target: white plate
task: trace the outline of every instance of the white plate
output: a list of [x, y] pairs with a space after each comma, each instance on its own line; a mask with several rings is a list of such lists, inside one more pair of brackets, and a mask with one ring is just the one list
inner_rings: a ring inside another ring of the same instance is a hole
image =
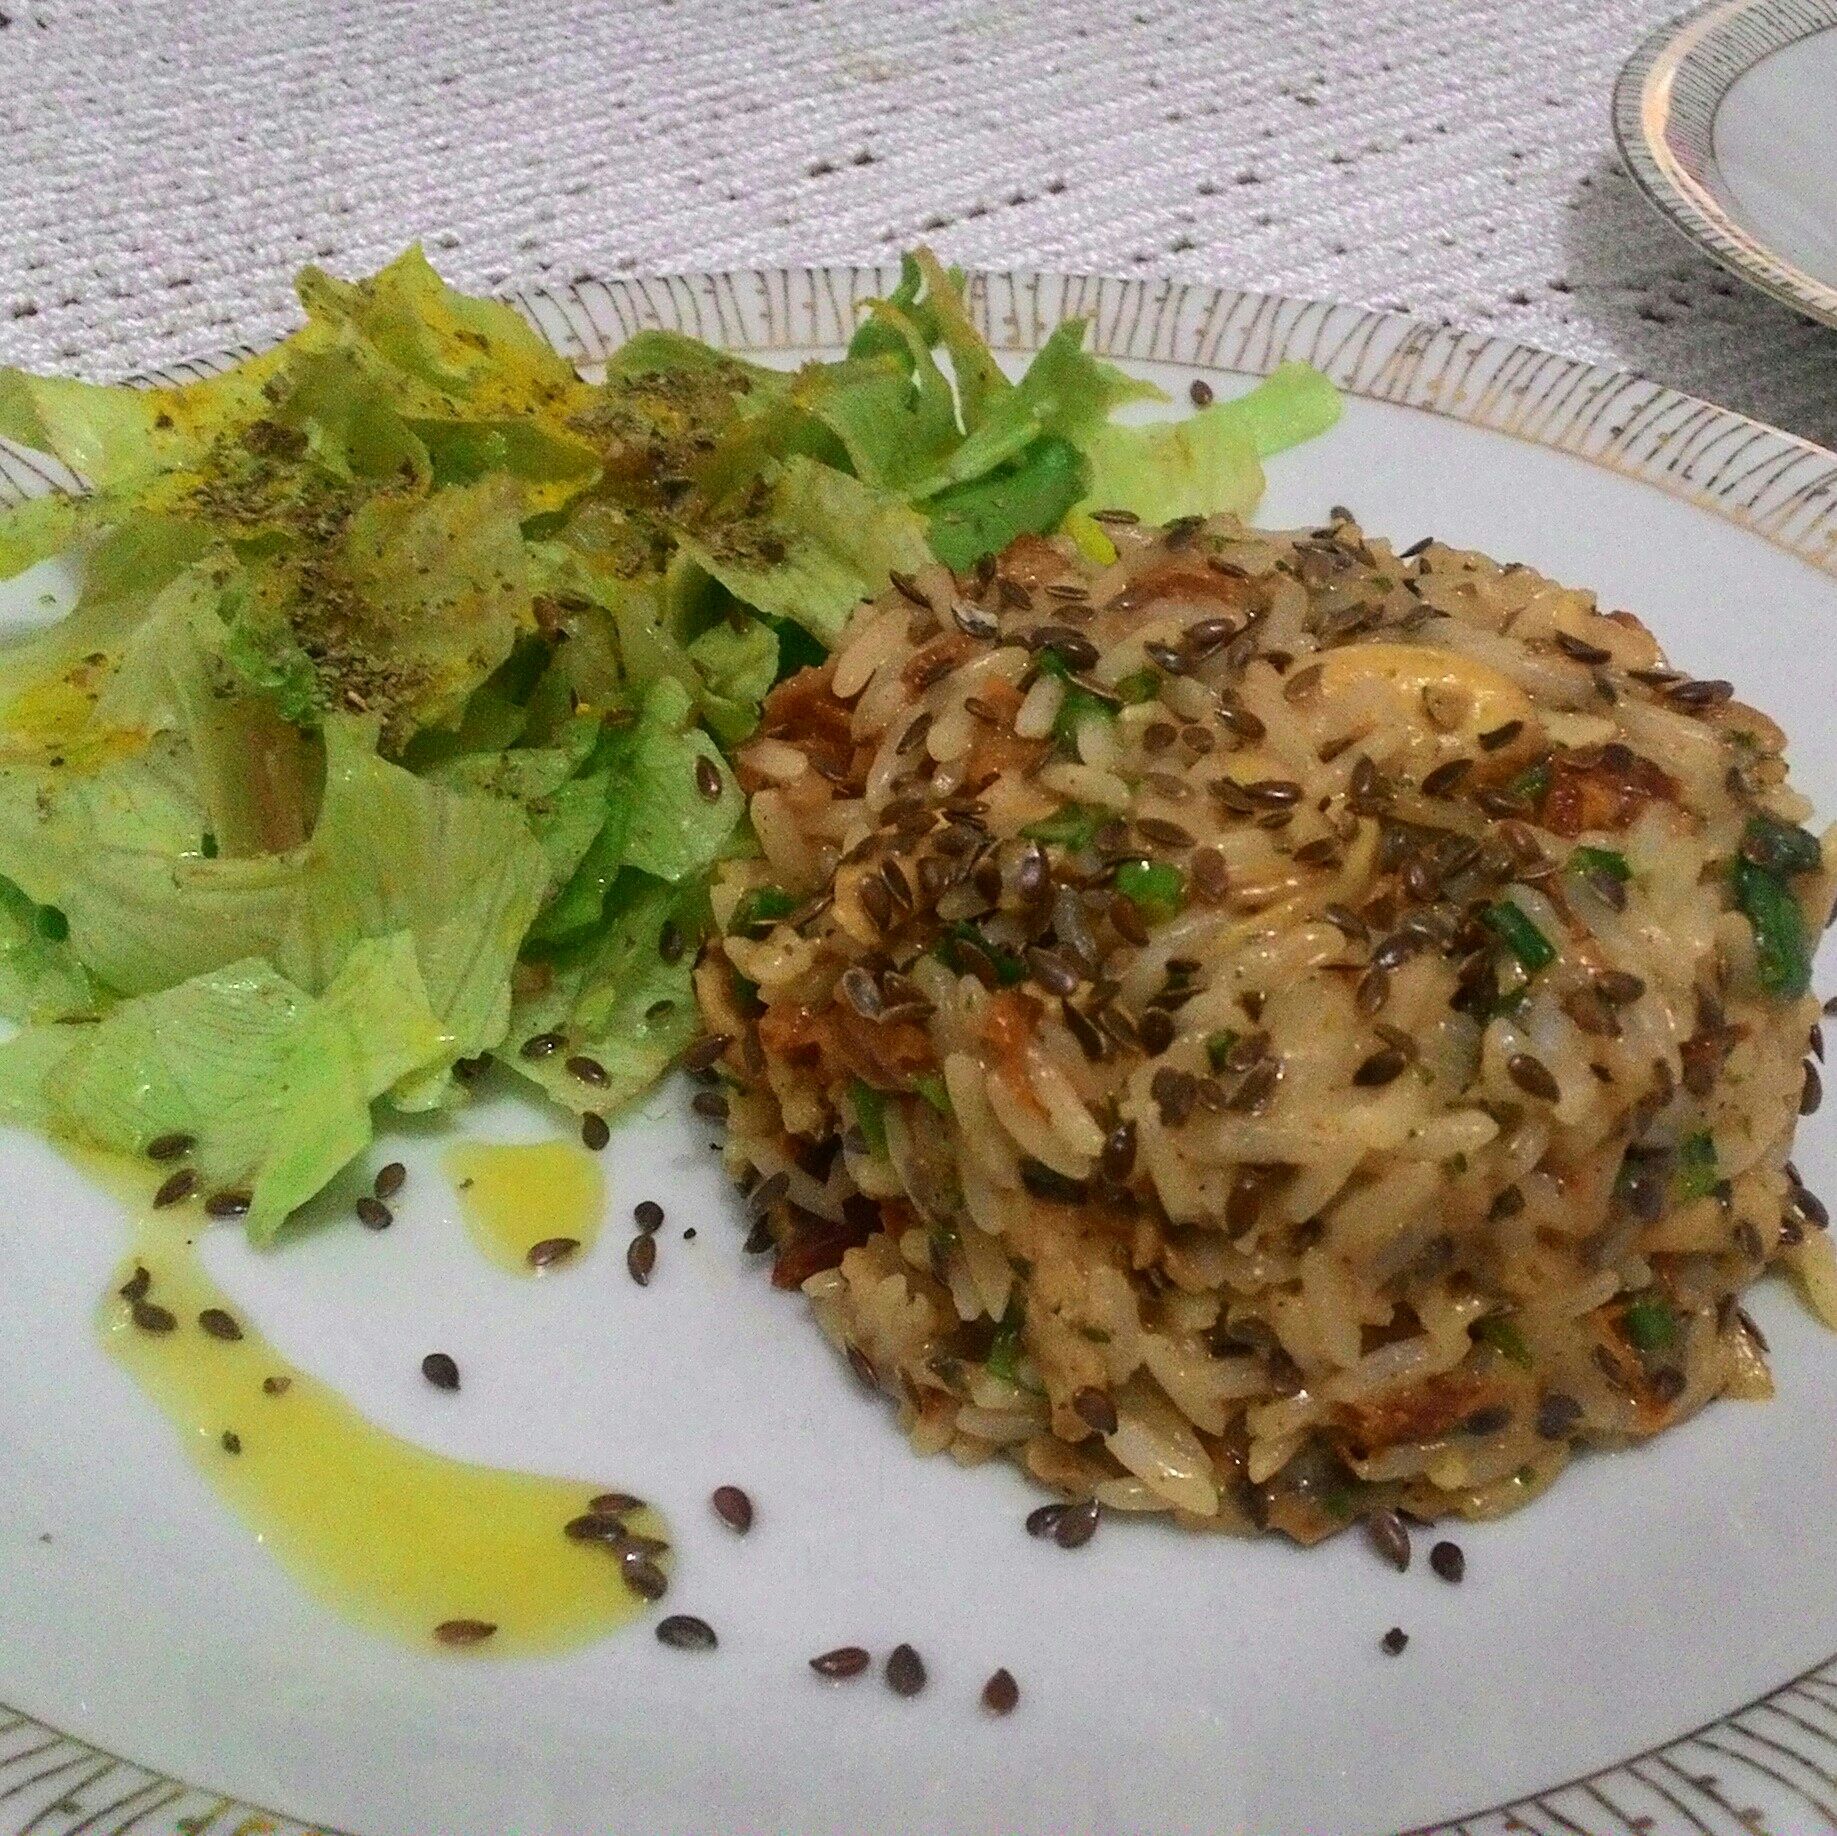
[[[1012, 1471], [915, 1459], [785, 1296], [739, 1254], [740, 1220], [699, 1127], [669, 1090], [621, 1128], [607, 1156], [614, 1224], [593, 1258], [540, 1284], [499, 1276], [468, 1249], [426, 1142], [392, 1232], [328, 1231], [267, 1257], [216, 1231], [207, 1262], [285, 1351], [388, 1426], [448, 1452], [534, 1469], [599, 1474], [660, 1501], [681, 1539], [672, 1604], [718, 1625], [720, 1653], [696, 1658], [661, 1648], [642, 1626], [554, 1661], [437, 1660], [373, 1640], [314, 1605], [205, 1490], [162, 1420], [97, 1348], [88, 1321], [125, 1238], [118, 1208], [33, 1140], [5, 1142], [0, 1274], [0, 1700], [0, 1824], [3, 1836], [303, 1830], [263, 1804], [364, 1836], [565, 1836], [903, 1831], [1378, 1836], [1401, 1829], [1785, 1836], [1837, 1826], [1837, 1346], [1771, 1287], [1755, 1303], [1775, 1346], [1777, 1401], [1721, 1404], [1641, 1452], [1583, 1460], [1528, 1512], [1460, 1533], [1470, 1561], [1463, 1587], [1386, 1569], [1355, 1535], [1313, 1552], [1115, 1522], [1075, 1555], [1027, 1539], [1019, 1521], [1035, 1498]], [[1792, 731], [1798, 780], [1837, 810], [1837, 725], [1829, 717], [1837, 467], [1828, 453], [1648, 383], [1498, 342], [1360, 311], [1166, 284], [998, 274], [977, 281], [973, 303], [999, 346], [1024, 353], [1067, 311], [1092, 315], [1095, 344], [1183, 392], [1196, 373], [1229, 390], [1286, 355], [1322, 363], [1353, 397], [1332, 435], [1273, 464], [1267, 520], [1314, 522], [1337, 500], [1403, 542], [1429, 532], [1542, 567], [1640, 611], [1691, 670], [1729, 677]], [[519, 301], [561, 347], [591, 362], [640, 324], [673, 324], [784, 360], [834, 348], [885, 272], [828, 270], [586, 285]], [[844, 1641], [885, 1649], [905, 1638], [923, 1649], [931, 1687], [903, 1702], [870, 1679], [834, 1690], [811, 1677], [805, 1658]], [[619, 1221], [647, 1195], [670, 1208], [658, 1277], [642, 1292], [623, 1273]], [[720, 1481], [752, 1492], [760, 1522], [743, 1542], [713, 1522], [704, 1500]], [[997, 1725], [976, 1710], [977, 1689], [997, 1664], [1021, 1679], [1021, 1710]], [[414, 1367], [437, 1344], [469, 1373], [458, 1397], [434, 1395]], [[1827, 1129], [1810, 1123], [1799, 1162], [1813, 1186], [1833, 1184]], [[527, 1135], [545, 1124], [505, 1105], [470, 1126]], [[1413, 1634], [1401, 1659], [1378, 1652], [1390, 1624]]]
[[1651, 34], [1625, 67], [1615, 87], [1614, 116], [1619, 147], [1629, 170], [1658, 210], [1735, 273], [1813, 317], [1837, 325], [1837, 141], [1830, 129], [1837, 116], [1837, 0], [1712, 0]]

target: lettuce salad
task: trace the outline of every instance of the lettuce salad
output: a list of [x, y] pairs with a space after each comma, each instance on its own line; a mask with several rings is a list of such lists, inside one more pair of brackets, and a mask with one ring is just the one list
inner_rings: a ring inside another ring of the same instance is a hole
[[184, 386], [144, 389], [0, 372], [0, 436], [61, 460], [88, 490], [35, 498], [0, 518], [0, 578], [57, 559], [76, 597], [56, 623], [0, 650], [0, 1013], [18, 1026], [0, 1050], [0, 1115], [96, 1149], [187, 1153], [198, 1188], [265, 1242], [370, 1142], [377, 1114], [454, 1110], [488, 1055], [572, 1112], [613, 1112], [650, 1086], [696, 1036], [690, 976], [713, 861], [749, 845], [743, 799], [722, 755], [751, 732], [772, 683], [822, 656], [859, 601], [934, 558], [961, 570], [1022, 534], [1060, 529], [1102, 545], [1091, 507], [1119, 507], [1151, 520], [1256, 506], [1264, 456], [1332, 424], [1338, 398], [1317, 372], [1287, 365], [1246, 397], [1155, 426], [1121, 426], [1114, 410], [1160, 393], [1085, 352], [1081, 322], [1061, 324], [1014, 383], [970, 324], [956, 278], [921, 250], [891, 297], [871, 305], [844, 359], [780, 373], [668, 331], [638, 332], [589, 383], [508, 307], [448, 289], [416, 249], [357, 284], [308, 268], [297, 283], [306, 323], [278, 347]]

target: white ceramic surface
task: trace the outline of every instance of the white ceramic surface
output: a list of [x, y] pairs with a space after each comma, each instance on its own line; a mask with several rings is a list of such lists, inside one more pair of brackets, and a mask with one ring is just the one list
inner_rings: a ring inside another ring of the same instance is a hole
[[1837, 140], [1832, 131], [1837, 115], [1837, 28], [1837, 23], [1773, 51], [1739, 78], [1725, 96], [1714, 122], [1714, 147], [1718, 167], [1743, 219], [1758, 237], [1773, 246], [1782, 257], [1827, 286], [1837, 290]]
[[1813, 317], [1837, 324], [1837, 106], [1837, 0], [1710, 0], [1650, 36], [1621, 72], [1614, 98], [1616, 134], [1628, 168], [1658, 209], [1727, 267]]
[[[901, 1831], [1047, 1836], [1380, 1836], [1401, 1829], [1789, 1836], [1837, 1826], [1830, 1775], [1837, 1767], [1837, 1347], [1776, 1287], [1757, 1295], [1781, 1391], [1769, 1406], [1724, 1403], [1643, 1451], [1579, 1462], [1546, 1499], [1504, 1524], [1465, 1528], [1466, 1584], [1392, 1572], [1352, 1535], [1311, 1553], [1114, 1521], [1076, 1554], [1027, 1539], [1019, 1521], [1035, 1497], [1012, 1471], [914, 1459], [805, 1318], [738, 1250], [742, 1227], [701, 1125], [672, 1088], [644, 1103], [607, 1150], [612, 1225], [593, 1257], [539, 1284], [500, 1275], [467, 1245], [428, 1137], [396, 1143], [412, 1174], [391, 1232], [330, 1229], [269, 1256], [215, 1231], [207, 1264], [284, 1351], [390, 1427], [446, 1452], [630, 1486], [670, 1514], [682, 1553], [670, 1603], [719, 1627], [715, 1656], [663, 1650], [642, 1623], [583, 1653], [548, 1661], [434, 1658], [380, 1644], [315, 1606], [206, 1492], [161, 1419], [95, 1346], [90, 1317], [126, 1236], [117, 1206], [29, 1138], [0, 1141], [0, 1702], [0, 1833], [297, 1832], [251, 1803], [364, 1836], [733, 1836]], [[1285, 355], [1312, 355], [1358, 392], [1331, 436], [1273, 463], [1265, 521], [1316, 521], [1337, 500], [1401, 542], [1426, 533], [1526, 560], [1640, 612], [1688, 668], [1730, 678], [1789, 728], [1799, 782], [1837, 812], [1837, 725], [1829, 717], [1837, 523], [1830, 456], [1648, 384], [1500, 344], [1357, 312], [1189, 287], [991, 276], [974, 301], [1004, 347], [1028, 347], [1066, 309], [1093, 312], [1097, 339], [1180, 394], [1200, 368], [1222, 391]], [[597, 286], [521, 302], [563, 347], [593, 358], [639, 322], [676, 321], [789, 359], [825, 345], [885, 276], [836, 270]], [[806, 1657], [843, 1641], [885, 1648], [916, 1643], [932, 1672], [925, 1695], [901, 1702], [871, 1678], [835, 1689], [812, 1678]], [[667, 1205], [657, 1277], [641, 1291], [624, 1276], [622, 1225], [642, 1197]], [[753, 1493], [759, 1524], [742, 1542], [712, 1520], [706, 1494], [724, 1481]], [[477, 1110], [472, 1130], [527, 1137], [554, 1125], [512, 1100]], [[1020, 1711], [992, 1724], [975, 1695], [998, 1663], [1021, 1680]], [[1813, 1188], [1837, 1185], [1828, 1127], [1807, 1123], [1799, 1163]], [[458, 1396], [432, 1393], [415, 1367], [438, 1344], [468, 1373]], [[1377, 1649], [1393, 1623], [1413, 1636], [1400, 1659]]]

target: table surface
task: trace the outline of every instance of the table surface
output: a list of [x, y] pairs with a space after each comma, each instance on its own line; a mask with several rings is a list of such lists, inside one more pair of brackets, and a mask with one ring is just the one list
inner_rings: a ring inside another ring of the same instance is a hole
[[874, 6], [787, 0], [0, 0], [0, 359], [102, 377], [275, 332], [289, 322], [291, 272], [310, 259], [348, 274], [373, 268], [417, 235], [449, 278], [473, 288], [580, 275], [885, 258], [922, 237], [960, 263], [1168, 274], [1388, 307], [1635, 369], [1828, 443], [1837, 443], [1836, 332], [1814, 326], [1726, 275], [1652, 215], [1615, 162], [1608, 110], [1615, 71], [1672, 0], [1115, 0], [885, 0]]

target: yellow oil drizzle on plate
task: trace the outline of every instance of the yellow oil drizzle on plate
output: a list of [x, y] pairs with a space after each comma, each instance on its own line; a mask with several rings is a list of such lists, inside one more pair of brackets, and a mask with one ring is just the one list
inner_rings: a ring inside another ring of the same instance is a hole
[[598, 1235], [606, 1202], [600, 1163], [586, 1150], [569, 1142], [554, 1140], [528, 1144], [458, 1143], [448, 1150], [444, 1160], [458, 1195], [464, 1221], [475, 1243], [491, 1261], [518, 1274], [531, 1274], [528, 1252], [537, 1243], [556, 1238], [576, 1240], [585, 1254]]
[[[132, 1303], [111, 1291], [100, 1322], [106, 1348], [175, 1426], [197, 1467], [269, 1551], [316, 1597], [371, 1630], [432, 1649], [440, 1625], [474, 1620], [496, 1630], [468, 1648], [475, 1654], [524, 1655], [570, 1649], [599, 1638], [647, 1609], [623, 1583], [615, 1555], [603, 1544], [570, 1540], [563, 1530], [605, 1486], [482, 1467], [428, 1452], [371, 1423], [335, 1391], [285, 1362], [209, 1281], [178, 1228], [149, 1226], [116, 1279], [117, 1289], [144, 1267], [151, 1279], [143, 1298], [173, 1317], [172, 1329], [154, 1332], [134, 1323]], [[199, 1323], [208, 1308], [232, 1318], [241, 1338], [216, 1337]], [[640, 1535], [664, 1537], [661, 1521], [646, 1509], [625, 1520]]]

